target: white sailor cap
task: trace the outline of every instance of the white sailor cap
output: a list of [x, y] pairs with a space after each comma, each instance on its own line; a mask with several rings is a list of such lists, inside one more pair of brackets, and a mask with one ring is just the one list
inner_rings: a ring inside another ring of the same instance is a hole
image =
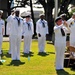
[[66, 16], [65, 12], [64, 14], [61, 14], [60, 17]]
[[27, 18], [31, 17], [32, 16], [28, 15], [26, 16], [24, 17]]
[[72, 14], [75, 15], [75, 12]]
[[16, 10], [11, 10], [11, 12], [14, 12]]
[[21, 10], [18, 9], [14, 10], [14, 12], [21, 12], [19, 11]]
[[44, 16], [46, 15], [42, 13], [42, 14], [39, 15], [39, 17]]
[[55, 20], [55, 22], [56, 22], [61, 19], [63, 19], [61, 17], [57, 17]]
[[21, 13], [21, 17], [28, 18], [26, 17], [31, 17], [31, 12], [27, 11], [25, 11]]
[[0, 10], [0, 14], [4, 13], [3, 12], [3, 10]]
[[31, 17], [31, 13], [30, 12], [26, 12], [25, 15], [26, 19], [28, 17]]

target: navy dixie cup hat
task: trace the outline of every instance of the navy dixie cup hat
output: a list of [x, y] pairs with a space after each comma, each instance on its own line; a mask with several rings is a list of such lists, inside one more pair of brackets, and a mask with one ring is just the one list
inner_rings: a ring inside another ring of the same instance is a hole
[[56, 22], [61, 19], [63, 19], [61, 17], [57, 17], [55, 20], [55, 22]]

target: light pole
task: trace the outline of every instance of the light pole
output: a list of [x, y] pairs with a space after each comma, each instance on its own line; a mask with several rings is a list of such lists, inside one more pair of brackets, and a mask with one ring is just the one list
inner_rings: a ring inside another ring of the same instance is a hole
[[55, 0], [55, 20], [58, 15], [58, 0]]
[[[55, 0], [55, 7], [54, 14], [54, 18], [55, 20], [58, 15], [58, 0]], [[52, 39], [53, 45], [55, 41], [55, 34], [53, 32]], [[54, 23], [55, 25], [55, 22]]]

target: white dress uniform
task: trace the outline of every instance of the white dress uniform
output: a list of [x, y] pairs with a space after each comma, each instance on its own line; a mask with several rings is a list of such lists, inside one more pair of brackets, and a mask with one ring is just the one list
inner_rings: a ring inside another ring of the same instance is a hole
[[[33, 21], [31, 20], [27, 22], [26, 21], [25, 19], [23, 25], [24, 23], [23, 27], [23, 31], [24, 41], [24, 53], [27, 53], [27, 55], [30, 51], [31, 44], [32, 40], [32, 36], [34, 33]], [[28, 25], [29, 23], [29, 27]]]
[[67, 22], [69, 25], [71, 31], [70, 36], [70, 46], [71, 46], [75, 47], [75, 20], [72, 18], [70, 18]]
[[[40, 19], [36, 22], [36, 33], [41, 35], [41, 37], [38, 36], [38, 44], [39, 52], [44, 52], [45, 50], [45, 44], [46, 38], [46, 34], [48, 34], [48, 25], [46, 20], [43, 20], [43, 21]], [[42, 21], [44, 23], [45, 26], [43, 27]]]
[[[14, 16], [11, 21], [12, 25], [11, 23], [11, 29], [10, 33], [11, 43], [12, 44], [11, 47], [11, 51], [12, 55], [11, 53], [12, 60], [20, 60], [20, 46], [22, 34], [23, 26], [23, 20], [21, 18]], [[18, 19], [20, 22], [21, 23], [18, 23]]]
[[65, 34], [69, 31], [68, 30], [63, 24], [59, 26], [57, 25], [54, 26], [55, 39], [55, 43], [56, 57], [56, 63], [55, 61], [56, 65], [55, 65], [57, 70], [63, 69], [64, 59], [64, 55], [66, 44], [66, 36], [62, 36], [61, 32], [61, 28], [64, 30]]
[[4, 29], [5, 22], [3, 21], [5, 20], [0, 19], [0, 54], [2, 54], [1, 50], [3, 38], [3, 33], [2, 29]]
[[7, 28], [6, 26], [7, 30], [7, 35], [9, 35], [9, 44], [10, 42], [9, 52], [7, 53], [11, 54], [11, 40], [10, 35], [11, 29], [10, 31], [11, 27], [11, 22], [12, 24], [11, 19], [15, 16], [11, 15], [9, 17], [8, 15], [7, 22]]

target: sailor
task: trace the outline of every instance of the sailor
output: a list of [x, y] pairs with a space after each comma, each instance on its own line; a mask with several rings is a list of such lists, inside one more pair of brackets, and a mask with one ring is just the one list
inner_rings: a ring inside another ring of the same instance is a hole
[[7, 35], [9, 35], [9, 43], [10, 45], [9, 49], [8, 54], [11, 54], [11, 35], [10, 37], [11, 29], [10, 31], [11, 27], [11, 23], [12, 24], [11, 20], [14, 16], [14, 10], [11, 10], [11, 15], [8, 16], [7, 21]]
[[11, 29], [9, 30], [11, 30], [10, 34], [11, 38], [11, 54], [12, 60], [20, 60], [20, 47], [22, 35], [23, 25], [23, 20], [24, 19], [20, 18], [19, 13], [20, 15], [20, 11], [19, 10], [15, 10], [15, 15], [12, 19], [11, 21], [12, 25], [11, 23]]
[[72, 16], [67, 22], [69, 25], [71, 31], [70, 36], [70, 46], [71, 46], [75, 47], [75, 14], [74, 12]]
[[64, 68], [64, 64], [63, 66], [64, 62], [64, 55], [66, 44], [66, 36], [67, 32], [71, 31], [70, 30], [68, 26], [69, 25], [64, 22], [64, 24], [62, 23], [62, 19], [59, 17], [58, 16], [55, 20], [56, 25], [54, 27], [55, 39], [55, 43], [56, 57], [55, 66], [56, 70], [60, 70]]
[[33, 20], [32, 22], [31, 15], [30, 14], [26, 14], [25, 17], [24, 21], [23, 30], [24, 42], [24, 54], [29, 54], [30, 52], [31, 44], [32, 40], [32, 36], [34, 33]]
[[2, 54], [1, 47], [2, 49], [2, 44], [4, 31], [4, 27], [5, 23], [3, 19], [2, 18], [3, 11], [1, 9], [0, 12], [0, 54]]
[[[67, 50], [70, 45], [70, 33], [68, 31], [66, 38], [66, 42]], [[64, 22], [68, 24], [66, 20], [67, 19], [67, 15], [64, 13], [65, 14], [61, 14], [60, 17], [62, 18], [62, 22], [64, 25]]]
[[46, 52], [45, 49], [45, 44], [46, 38], [46, 34], [48, 34], [48, 24], [46, 20], [45, 19], [45, 15], [44, 14], [40, 14], [39, 17], [40, 17], [38, 21], [36, 23], [36, 31], [38, 38], [38, 44], [39, 52], [38, 50], [39, 53], [44, 52], [42, 53]]

